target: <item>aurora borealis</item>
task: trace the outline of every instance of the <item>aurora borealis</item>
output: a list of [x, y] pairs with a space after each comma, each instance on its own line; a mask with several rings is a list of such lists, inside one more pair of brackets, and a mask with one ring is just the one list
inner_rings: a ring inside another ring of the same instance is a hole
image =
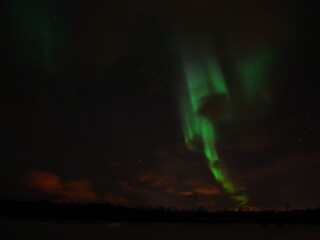
[[[184, 56], [183, 63], [185, 81], [180, 84], [180, 102], [180, 114], [185, 142], [189, 149], [194, 150], [199, 150], [194, 145], [200, 142], [203, 154], [207, 157], [209, 168], [215, 178], [223, 187], [227, 193], [231, 194], [240, 205], [244, 205], [248, 203], [248, 197], [244, 194], [238, 193], [237, 189], [227, 175], [227, 172], [222, 168], [223, 164], [219, 156], [216, 143], [219, 139], [219, 125], [228, 122], [236, 122], [239, 114], [244, 118], [247, 113], [243, 114], [233, 110], [238, 108], [237, 103], [232, 102], [226, 81], [218, 60], [214, 57], [210, 56], [201, 57], [197, 56]], [[239, 95], [243, 104], [248, 105], [253, 101], [261, 106], [265, 103], [271, 101], [270, 97], [267, 90], [265, 81], [275, 61], [274, 56], [271, 49], [263, 49], [255, 51], [254, 57], [249, 57], [242, 59], [237, 58], [235, 65], [238, 76]], [[205, 114], [202, 107], [210, 102], [214, 104], [210, 111], [211, 115]], [[210, 50], [206, 49], [203, 52], [210, 54]], [[189, 53], [194, 51], [188, 49], [184, 51]]]
[[[198, 140], [201, 141], [203, 151], [208, 161], [209, 168], [217, 181], [222, 184], [227, 193], [235, 194], [236, 190], [234, 186], [228, 178], [226, 174], [222, 169], [222, 165], [217, 152], [216, 145], [217, 133], [214, 124], [204, 116], [200, 116], [201, 106], [202, 102], [210, 95], [221, 97], [226, 103], [221, 103], [224, 107], [227, 106], [229, 99], [228, 90], [220, 68], [217, 63], [209, 60], [203, 62], [203, 65], [198, 63], [193, 63], [192, 60], [185, 63], [184, 66], [186, 81], [185, 91], [181, 95], [181, 113], [182, 123], [185, 141], [187, 145], [190, 149], [193, 149], [193, 142]], [[230, 109], [223, 109], [223, 114], [219, 113], [214, 120], [214, 122], [225, 121], [230, 115]], [[246, 196], [235, 196], [236, 199], [240, 201], [241, 204], [246, 204], [247, 202]], [[217, 108], [224, 108], [222, 107], [217, 105]]]
[[83, 0], [75, 1], [5, 0], [2, 10], [4, 33], [1, 40], [2, 54], [1, 118], [0, 199], [105, 202], [128, 206], [187, 207], [187, 198], [196, 194], [198, 200], [197, 205], [213, 210], [243, 207], [282, 208], [286, 203], [299, 207], [318, 207], [320, 197], [317, 188], [319, 180], [319, 112], [318, 81], [320, 76], [318, 50], [319, 34], [316, 7], [302, 1], [274, 3], [267, 1], [184, 1], [180, 0], [168, 1], [95, 1]]

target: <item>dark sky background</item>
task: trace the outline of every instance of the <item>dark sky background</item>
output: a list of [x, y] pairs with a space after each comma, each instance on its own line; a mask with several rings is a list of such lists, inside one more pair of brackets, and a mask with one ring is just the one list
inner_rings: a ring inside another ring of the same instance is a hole
[[[320, 29], [316, 4], [308, 1], [291, 1], [275, 4], [268, 1], [176, 1], [102, 1], [77, 0], [63, 1], [7, 0], [1, 10], [3, 33], [1, 39], [2, 50], [0, 132], [1, 143], [0, 178], [0, 198], [23, 200], [45, 199], [58, 201], [107, 202], [130, 206], [153, 206], [186, 207], [188, 195], [193, 192], [199, 196], [199, 204], [213, 210], [237, 206], [210, 173], [205, 157], [200, 153], [190, 151], [184, 144], [177, 105], [177, 83], [183, 79], [182, 64], [180, 56], [181, 42], [194, 42], [205, 38], [215, 48], [228, 83], [232, 86], [232, 95], [237, 102], [237, 78], [233, 67], [238, 55], [254, 52], [254, 47], [262, 43], [277, 53], [273, 70], [268, 75], [267, 82], [273, 101], [260, 118], [254, 117], [248, 122], [236, 122], [230, 127], [220, 129], [226, 135], [218, 141], [217, 148], [234, 182], [242, 184], [250, 200], [249, 206], [268, 208], [283, 207], [287, 202], [294, 207], [320, 207], [320, 163], [319, 134], [320, 125], [318, 88], [320, 77], [319, 42]], [[250, 119], [251, 114], [248, 110], [245, 119]], [[256, 109], [266, 107], [255, 104]]]

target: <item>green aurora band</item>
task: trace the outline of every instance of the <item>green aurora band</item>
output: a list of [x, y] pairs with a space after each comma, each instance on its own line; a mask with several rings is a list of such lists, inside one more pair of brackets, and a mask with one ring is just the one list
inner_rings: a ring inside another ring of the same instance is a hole
[[[208, 166], [216, 181], [220, 183], [226, 192], [231, 195], [233, 199], [241, 205], [246, 205], [249, 201], [248, 196], [240, 192], [238, 188], [232, 183], [226, 172], [223, 168], [218, 154], [216, 145], [217, 141], [217, 127], [218, 123], [232, 121], [236, 120], [235, 112], [232, 111], [237, 103], [232, 103], [227, 85], [222, 71], [217, 61], [213, 58], [208, 58], [188, 60], [184, 59], [183, 63], [185, 83], [180, 86], [179, 102], [180, 114], [185, 143], [191, 151], [199, 150], [199, 143], [202, 144], [200, 148], [208, 161]], [[264, 89], [266, 74], [269, 69], [274, 58], [267, 49], [263, 49], [257, 52], [253, 57], [239, 59], [236, 63], [236, 70], [238, 74], [240, 83], [241, 98], [248, 102], [254, 100], [262, 103], [268, 101], [269, 97], [267, 92]], [[215, 114], [209, 119], [206, 115], [202, 113], [203, 108], [207, 101], [213, 101], [217, 102], [209, 109]]]

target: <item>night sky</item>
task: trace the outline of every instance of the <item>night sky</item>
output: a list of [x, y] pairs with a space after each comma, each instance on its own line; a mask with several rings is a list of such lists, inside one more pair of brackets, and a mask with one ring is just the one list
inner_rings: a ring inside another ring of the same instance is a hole
[[187, 1], [72, 0], [68, 1], [18, 0], [6, 0], [1, 8], [2, 24], [1, 46], [2, 50], [0, 130], [1, 145], [0, 176], [0, 198], [19, 200], [49, 200], [58, 201], [110, 203], [128, 206], [158, 206], [186, 208], [189, 195], [198, 195], [198, 205], [213, 210], [243, 206], [270, 208], [284, 207], [287, 203], [293, 207], [320, 207], [320, 153], [319, 142], [320, 124], [319, 103], [320, 59], [319, 55], [320, 31], [317, 8], [311, 1], [291, 1], [279, 3], [268, 1], [211, 1], [207, 0]]

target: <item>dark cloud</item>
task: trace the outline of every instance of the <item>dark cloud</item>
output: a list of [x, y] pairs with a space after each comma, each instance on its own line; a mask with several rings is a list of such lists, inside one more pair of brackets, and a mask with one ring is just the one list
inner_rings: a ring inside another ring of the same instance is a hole
[[196, 178], [192, 178], [189, 176], [183, 176], [179, 175], [175, 177], [167, 176], [165, 171], [163, 175], [148, 171], [137, 177], [137, 180], [129, 183], [122, 181], [120, 183], [120, 195], [132, 200], [129, 202], [139, 205], [138, 199], [150, 207], [155, 201], [160, 205], [168, 207], [185, 206], [186, 197], [194, 194], [198, 194], [201, 200], [207, 199], [209, 197], [213, 203], [214, 196], [220, 194], [220, 190], [208, 182], [207, 183], [202, 179]]
[[317, 207], [319, 204], [319, 195], [315, 183], [320, 181], [318, 173], [320, 168], [319, 159], [319, 152], [314, 154], [306, 154], [284, 155], [275, 159], [270, 159], [268, 164], [256, 168], [248, 172], [244, 172], [241, 178], [245, 182], [247, 191], [251, 199], [251, 204], [260, 207], [272, 207], [270, 208], [284, 207], [285, 203], [289, 203], [293, 207], [302, 208], [306, 206], [313, 207]]
[[315, 153], [313, 154], [303, 154], [289, 155], [285, 155], [276, 159], [271, 160], [266, 166], [258, 167], [248, 173], [244, 173], [244, 177], [250, 181], [255, 181], [255, 180], [282, 174], [285, 177], [290, 175], [290, 172], [298, 170], [305, 178], [304, 169], [309, 169], [311, 165], [317, 168], [320, 166], [319, 158], [320, 160], [320, 153]]
[[110, 192], [106, 194], [103, 200], [103, 202], [105, 202], [116, 205], [129, 206], [131, 205], [129, 200], [121, 196], [114, 194]]

